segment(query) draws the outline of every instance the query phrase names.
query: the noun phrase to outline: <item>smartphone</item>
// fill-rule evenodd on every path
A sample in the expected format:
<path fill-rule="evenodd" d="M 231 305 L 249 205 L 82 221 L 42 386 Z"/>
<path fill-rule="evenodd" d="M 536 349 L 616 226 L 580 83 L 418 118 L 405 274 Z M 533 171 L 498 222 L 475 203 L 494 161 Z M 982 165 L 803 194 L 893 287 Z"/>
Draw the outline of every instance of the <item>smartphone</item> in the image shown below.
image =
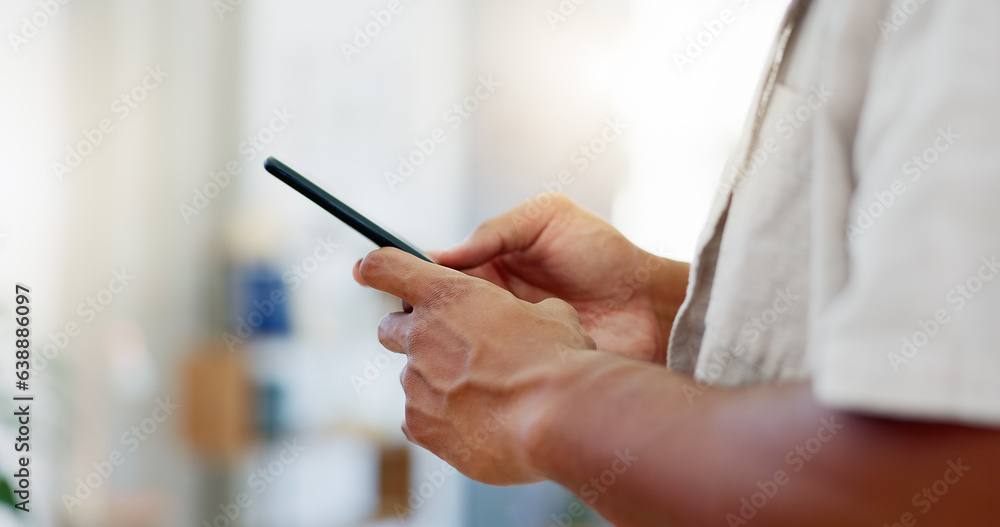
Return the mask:
<path fill-rule="evenodd" d="M 373 242 L 380 247 L 394 247 L 426 261 L 433 263 L 426 255 L 340 201 L 309 180 L 280 161 L 272 157 L 268 157 L 264 165 L 266 170 L 280 180 Z"/>

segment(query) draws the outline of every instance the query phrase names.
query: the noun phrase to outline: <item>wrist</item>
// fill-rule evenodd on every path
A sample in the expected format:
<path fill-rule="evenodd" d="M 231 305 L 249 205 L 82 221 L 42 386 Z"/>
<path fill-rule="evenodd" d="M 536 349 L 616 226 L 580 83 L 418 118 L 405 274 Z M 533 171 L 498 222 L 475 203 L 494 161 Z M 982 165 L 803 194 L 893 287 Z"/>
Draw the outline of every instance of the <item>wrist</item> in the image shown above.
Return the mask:
<path fill-rule="evenodd" d="M 686 297 L 690 268 L 690 264 L 657 256 L 648 252 L 642 251 L 644 266 L 649 272 L 649 279 L 642 290 L 652 311 L 656 317 L 664 342 L 668 341 L 677 314 Z"/>
<path fill-rule="evenodd" d="M 610 364 L 623 360 L 618 357 L 594 350 L 574 350 L 565 355 L 564 361 L 556 367 L 530 399 L 526 399 L 519 415 L 517 444 L 520 448 L 519 457 L 523 465 L 536 477 L 547 480 L 557 480 L 564 452 L 564 444 L 572 422 L 581 416 L 575 414 L 583 403 L 581 389 L 590 390 L 588 380 Z"/>

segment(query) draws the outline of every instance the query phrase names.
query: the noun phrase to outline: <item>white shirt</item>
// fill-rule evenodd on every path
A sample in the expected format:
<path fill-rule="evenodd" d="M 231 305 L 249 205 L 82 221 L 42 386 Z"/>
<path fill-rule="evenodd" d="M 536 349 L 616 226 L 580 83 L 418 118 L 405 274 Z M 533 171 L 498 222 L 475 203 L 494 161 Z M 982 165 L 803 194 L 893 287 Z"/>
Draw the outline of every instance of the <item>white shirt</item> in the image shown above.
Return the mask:
<path fill-rule="evenodd" d="M 671 368 L 694 375 L 701 383 L 734 386 L 811 380 L 818 400 L 832 407 L 886 416 L 1000 426 L 1000 27 L 1000 2 L 983 0 L 795 0 L 760 91 L 761 106 L 752 113 L 740 147 L 726 170 L 693 263 L 688 295 L 675 323 L 667 359 Z"/>

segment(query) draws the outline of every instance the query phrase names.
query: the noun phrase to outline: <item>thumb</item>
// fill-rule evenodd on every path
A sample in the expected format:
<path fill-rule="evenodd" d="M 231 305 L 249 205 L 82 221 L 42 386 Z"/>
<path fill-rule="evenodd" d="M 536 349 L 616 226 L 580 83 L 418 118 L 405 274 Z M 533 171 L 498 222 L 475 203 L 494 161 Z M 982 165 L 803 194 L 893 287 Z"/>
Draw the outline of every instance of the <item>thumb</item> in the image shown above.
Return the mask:
<path fill-rule="evenodd" d="M 500 256 L 529 248 L 550 223 L 557 213 L 573 203 L 569 199 L 561 195 L 543 194 L 508 212 L 482 223 L 468 239 L 458 245 L 438 254 L 436 260 L 438 264 L 455 269 L 467 269 L 480 266 Z"/>

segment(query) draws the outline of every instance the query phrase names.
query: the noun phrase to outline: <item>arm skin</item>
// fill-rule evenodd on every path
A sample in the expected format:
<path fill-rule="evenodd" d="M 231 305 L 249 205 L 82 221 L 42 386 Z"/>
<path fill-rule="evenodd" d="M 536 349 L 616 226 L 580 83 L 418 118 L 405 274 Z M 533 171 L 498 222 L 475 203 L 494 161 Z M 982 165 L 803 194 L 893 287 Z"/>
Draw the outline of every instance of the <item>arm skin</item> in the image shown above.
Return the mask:
<path fill-rule="evenodd" d="M 574 377 L 543 397 L 523 437 L 533 468 L 574 492 L 618 526 L 698 526 L 757 525 L 771 527 L 889 525 L 952 526 L 994 526 L 1000 524 L 1000 432 L 940 424 L 885 420 L 828 409 L 817 403 L 806 384 L 726 391 L 710 390 L 690 404 L 682 388 L 694 385 L 690 378 L 654 367 L 591 352 L 580 355 L 575 365 L 555 375 Z M 615 453 L 627 451 L 635 461 L 603 492 L 595 492 L 594 478 L 614 467 Z M 774 493 L 749 520 L 741 516 L 742 501 L 763 489 Z M 935 481 L 952 480 L 943 497 L 934 492 Z M 949 468 L 949 462 L 969 470 L 962 475 Z M 787 476 L 772 484 L 779 469 Z"/>
<path fill-rule="evenodd" d="M 407 309 L 383 317 L 378 336 L 385 348 L 409 356 L 401 380 L 407 398 L 404 434 L 473 479 L 498 486 L 552 480 L 562 484 L 618 526 L 919 526 L 995 526 L 1000 524 L 1000 431 L 941 424 L 886 420 L 822 407 L 805 384 L 730 390 L 710 388 L 691 398 L 692 378 L 663 369 L 661 347 L 685 285 L 680 264 L 663 261 L 624 295 L 606 284 L 622 274 L 635 277 L 634 266 L 648 257 L 612 233 L 609 227 L 558 199 L 555 205 L 526 225 L 516 222 L 517 211 L 486 223 L 467 243 L 437 256 L 439 262 L 465 271 L 429 264 L 395 249 L 375 250 L 354 269 L 359 282 L 402 298 Z"/>

